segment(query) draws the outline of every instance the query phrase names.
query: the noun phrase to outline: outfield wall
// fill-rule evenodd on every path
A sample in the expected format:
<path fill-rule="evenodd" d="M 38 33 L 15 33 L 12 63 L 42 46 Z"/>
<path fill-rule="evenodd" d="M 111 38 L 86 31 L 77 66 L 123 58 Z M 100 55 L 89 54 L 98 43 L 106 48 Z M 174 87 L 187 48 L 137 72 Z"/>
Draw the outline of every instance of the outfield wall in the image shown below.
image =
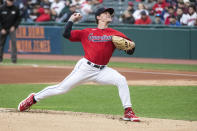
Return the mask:
<path fill-rule="evenodd" d="M 133 57 L 157 58 L 185 59 L 197 59 L 197 27 L 178 27 L 156 26 L 143 26 L 121 25 L 111 25 L 111 27 L 120 31 L 127 35 L 130 38 L 135 41 L 136 45 L 136 51 Z M 74 43 L 67 40 L 62 37 L 62 33 L 63 31 L 64 25 L 60 24 L 56 24 L 52 23 L 51 25 L 47 24 L 27 25 L 21 25 L 17 31 L 17 45 L 18 53 L 25 54 L 49 54 L 72 55 L 83 55 L 83 49 L 80 43 Z M 83 29 L 89 27 L 89 28 L 97 26 L 94 24 L 78 24 L 73 27 L 73 29 Z M 114 56 L 131 57 L 120 51 L 115 51 Z M 7 40 L 6 49 L 5 47 L 5 52 L 10 52 L 10 40 Z"/>

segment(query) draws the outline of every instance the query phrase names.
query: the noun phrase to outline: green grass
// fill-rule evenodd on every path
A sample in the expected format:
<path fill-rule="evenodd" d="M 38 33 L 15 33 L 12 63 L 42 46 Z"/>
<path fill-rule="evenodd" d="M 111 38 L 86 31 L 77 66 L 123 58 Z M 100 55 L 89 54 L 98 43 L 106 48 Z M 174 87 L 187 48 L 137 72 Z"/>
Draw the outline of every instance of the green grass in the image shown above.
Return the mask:
<path fill-rule="evenodd" d="M 162 118 L 171 119 L 188 120 L 192 120 L 197 121 L 197 87 L 193 86 L 184 86 L 180 87 L 172 86 L 174 87 L 154 86 L 134 86 L 130 88 L 132 99 L 133 107 L 137 115 L 141 117 Z M 78 112 L 84 112 L 95 113 L 108 114 L 123 115 L 123 110 L 118 94 L 117 88 L 113 86 L 86 85 L 82 85 L 75 88 L 66 94 L 63 95 L 53 96 L 43 100 L 33 106 L 33 109 L 38 109 L 61 110 L 71 111 Z M 7 108 L 17 108 L 18 103 L 26 97 L 29 93 L 33 92 L 37 92 L 47 86 L 46 84 L 36 84 L 32 85 L 28 84 L 21 84 L 6 85 L 2 84 L 0 87 L 0 107 Z"/>
<path fill-rule="evenodd" d="M 186 65 L 182 64 L 184 65 L 180 64 L 159 64 L 143 63 L 134 63 L 118 62 L 113 62 L 109 63 L 109 66 L 116 67 L 134 68 L 141 69 L 147 69 L 162 70 L 173 70 L 188 71 L 197 71 L 197 65 Z"/>
<path fill-rule="evenodd" d="M 142 63 L 136 63 L 118 62 L 110 62 L 108 65 L 108 66 L 113 67 L 133 68 L 142 69 L 146 69 L 163 70 L 172 70 L 189 71 L 197 71 L 197 65 L 178 64 L 160 64 Z M 75 65 L 77 61 L 72 61 L 54 60 L 31 60 L 19 59 L 17 65 L 27 65 L 27 64 L 31 65 L 35 64 L 40 65 L 49 65 L 64 66 L 68 65 L 69 66 L 73 66 Z M 11 64 L 9 59 L 5 59 L 3 63 L 0 66 L 9 65 L 14 65 L 12 64 Z"/>
<path fill-rule="evenodd" d="M 70 61 L 56 60 L 34 60 L 24 59 L 20 59 L 18 60 L 16 65 L 34 65 L 32 64 L 41 65 L 54 65 L 61 66 L 66 65 L 73 66 L 75 65 L 77 61 Z M 10 60 L 9 59 L 5 59 L 1 65 L 1 66 L 8 65 L 13 65 L 13 66 L 16 64 L 12 64 Z"/>

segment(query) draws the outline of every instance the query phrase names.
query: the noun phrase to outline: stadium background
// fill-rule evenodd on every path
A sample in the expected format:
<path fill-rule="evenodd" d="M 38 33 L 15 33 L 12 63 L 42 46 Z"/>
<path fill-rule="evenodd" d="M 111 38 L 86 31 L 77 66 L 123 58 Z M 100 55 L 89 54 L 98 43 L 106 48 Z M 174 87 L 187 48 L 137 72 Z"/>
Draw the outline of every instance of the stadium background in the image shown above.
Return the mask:
<path fill-rule="evenodd" d="M 197 46 L 196 42 L 197 40 L 197 27 L 193 26 L 178 26 L 180 27 L 165 25 L 145 25 L 125 24 L 120 21 L 121 16 L 125 10 L 128 6 L 131 1 L 136 11 L 139 3 L 147 4 L 145 0 L 100 0 L 103 2 L 95 6 L 92 5 L 93 13 L 89 13 L 87 17 L 86 21 L 78 23 L 74 25 L 74 29 L 81 29 L 94 27 L 96 26 L 94 13 L 95 9 L 102 6 L 107 7 L 113 7 L 115 10 L 115 14 L 113 22 L 110 27 L 114 28 L 124 33 L 130 38 L 136 42 L 136 51 L 133 57 L 156 58 L 184 59 L 197 59 L 197 52 L 196 54 Z M 70 55 L 83 55 L 83 50 L 81 44 L 77 43 L 72 43 L 62 37 L 62 33 L 64 29 L 64 22 L 60 22 L 53 20 L 46 22 L 33 22 L 26 21 L 24 17 L 20 26 L 17 32 L 17 41 L 18 53 L 23 54 L 47 54 Z M 175 8 L 179 6 L 178 4 L 182 2 L 186 5 L 188 1 L 176 0 L 164 0 L 168 5 L 165 6 L 167 7 L 171 5 Z M 29 0 L 30 6 L 26 6 L 31 9 L 31 5 L 36 6 L 38 1 L 42 8 L 42 6 L 46 5 L 46 1 L 33 0 Z M 114 56 L 131 57 L 124 53 L 119 51 L 115 51 Z M 8 39 L 6 46 L 5 51 L 7 54 L 10 50 L 9 43 L 10 41 Z M 15 3 L 21 8 L 22 12 L 25 5 L 21 6 L 22 1 L 19 0 Z M 147 9 L 152 20 L 153 20 L 156 14 L 151 14 L 152 10 Z M 196 1 L 191 0 L 188 4 L 196 4 Z M 166 12 L 167 8 L 162 11 Z"/>
<path fill-rule="evenodd" d="M 135 41 L 136 45 L 136 51 L 134 57 L 155 58 L 159 58 L 182 59 L 197 59 L 197 52 L 196 54 L 197 46 L 196 42 L 197 40 L 196 33 L 197 35 L 197 28 L 191 27 L 175 27 L 157 26 L 151 25 L 153 26 L 142 26 L 120 25 L 111 25 L 111 27 L 120 31 L 127 35 L 130 38 Z M 17 45 L 18 53 L 23 54 L 47 54 L 70 55 L 83 55 L 83 51 L 82 47 L 80 43 L 72 43 L 62 37 L 62 33 L 64 29 L 63 24 L 50 23 L 46 23 L 38 24 L 34 25 L 28 25 L 22 24 L 17 31 Z M 73 29 L 79 29 L 95 27 L 95 24 L 76 24 Z M 122 52 L 116 51 L 113 56 L 130 57 Z M 8 38 L 5 50 L 7 54 L 10 50 L 10 44 L 7 44 L 11 41 Z"/>

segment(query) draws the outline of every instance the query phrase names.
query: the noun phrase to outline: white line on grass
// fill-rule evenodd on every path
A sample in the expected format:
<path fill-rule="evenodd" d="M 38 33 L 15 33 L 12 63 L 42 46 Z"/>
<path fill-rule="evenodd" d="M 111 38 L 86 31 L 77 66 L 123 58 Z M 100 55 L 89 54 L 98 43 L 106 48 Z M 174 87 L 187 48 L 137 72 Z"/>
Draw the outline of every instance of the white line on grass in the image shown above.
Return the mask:
<path fill-rule="evenodd" d="M 130 73 L 128 72 L 133 73 L 147 74 L 160 75 L 165 75 L 180 76 L 195 77 L 197 77 L 197 73 L 196 75 L 194 74 L 190 74 L 176 73 L 172 73 L 158 72 L 154 72 L 140 71 L 134 71 L 128 70 L 130 71 L 126 70 L 122 70 L 120 69 L 117 71 L 121 72 Z M 52 68 L 65 68 L 70 69 L 74 67 L 72 66 L 43 66 L 41 67 Z"/>
<path fill-rule="evenodd" d="M 162 75 L 166 75 L 179 76 L 184 76 L 193 77 L 197 77 L 197 75 L 193 74 L 186 74 L 176 73 L 172 73 L 158 72 L 147 72 L 135 71 L 131 71 L 119 70 L 121 72 L 123 72 L 127 73 L 125 72 L 129 73 L 127 72 L 135 73 L 148 74 L 159 75 L 157 74 Z"/>

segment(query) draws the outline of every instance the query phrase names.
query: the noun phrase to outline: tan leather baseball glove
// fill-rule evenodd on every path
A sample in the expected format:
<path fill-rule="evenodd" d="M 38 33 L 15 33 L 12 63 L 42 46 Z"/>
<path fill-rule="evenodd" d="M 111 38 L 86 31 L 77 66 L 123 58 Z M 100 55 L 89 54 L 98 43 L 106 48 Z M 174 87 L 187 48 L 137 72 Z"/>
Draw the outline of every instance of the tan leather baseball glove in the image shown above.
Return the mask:
<path fill-rule="evenodd" d="M 126 51 L 131 50 L 134 48 L 135 48 L 135 43 L 134 42 L 119 36 L 112 36 L 112 41 L 116 48 L 122 50 Z"/>

